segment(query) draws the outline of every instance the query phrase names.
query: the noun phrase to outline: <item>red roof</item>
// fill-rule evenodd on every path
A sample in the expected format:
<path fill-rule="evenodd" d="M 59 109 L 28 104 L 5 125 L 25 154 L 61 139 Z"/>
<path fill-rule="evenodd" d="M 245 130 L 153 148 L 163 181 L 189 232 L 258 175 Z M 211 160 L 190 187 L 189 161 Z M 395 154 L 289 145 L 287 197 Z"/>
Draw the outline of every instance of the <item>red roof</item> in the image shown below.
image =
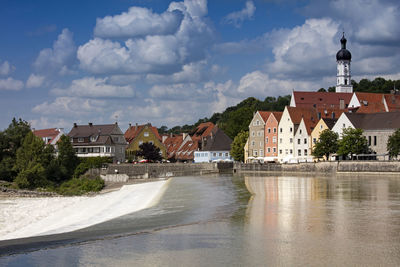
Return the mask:
<path fill-rule="evenodd" d="M 385 94 L 384 97 L 385 101 L 387 105 L 388 109 L 389 112 L 396 111 L 400 111 L 400 95 L 398 94 Z"/>
<path fill-rule="evenodd" d="M 278 123 L 279 123 L 282 116 L 283 112 L 279 112 L 273 111 L 275 112 L 271 112 L 274 116 Z"/>
<path fill-rule="evenodd" d="M 268 119 L 271 113 L 271 111 L 257 111 L 260 115 L 262 118 L 264 122 L 265 124 Z"/>
<path fill-rule="evenodd" d="M 126 131 L 124 135 L 126 140 L 130 143 L 135 139 L 145 126 L 148 126 L 151 130 L 157 139 L 161 141 L 161 138 L 156 127 L 152 126 L 149 122 L 149 124 L 142 125 L 130 126 Z"/>
<path fill-rule="evenodd" d="M 361 105 L 361 106 L 357 108 L 357 113 L 371 113 L 386 112 L 386 109 L 384 103 L 384 94 L 372 93 L 356 92 L 357 99 L 358 99 Z"/>
<path fill-rule="evenodd" d="M 293 95 L 296 107 L 321 107 L 340 108 L 340 100 L 344 100 L 344 108 L 347 108 L 353 94 L 351 93 L 344 93 L 322 92 L 311 92 L 293 91 Z"/>
<path fill-rule="evenodd" d="M 32 131 L 34 135 L 42 139 L 47 138 L 46 143 L 47 144 L 51 143 L 52 140 L 58 136 L 61 131 L 60 129 L 55 128 L 52 128 L 48 129 L 34 130 Z"/>

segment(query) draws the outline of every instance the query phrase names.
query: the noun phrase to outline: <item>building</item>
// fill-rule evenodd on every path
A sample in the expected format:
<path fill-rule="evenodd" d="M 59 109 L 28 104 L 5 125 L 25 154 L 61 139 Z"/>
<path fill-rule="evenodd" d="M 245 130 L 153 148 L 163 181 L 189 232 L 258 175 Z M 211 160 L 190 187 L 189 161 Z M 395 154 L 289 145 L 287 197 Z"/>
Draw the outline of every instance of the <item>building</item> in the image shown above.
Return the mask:
<path fill-rule="evenodd" d="M 249 155 L 248 159 L 253 159 L 264 160 L 265 142 L 265 128 L 266 122 L 271 113 L 272 112 L 266 111 L 258 111 L 255 112 L 252 120 L 249 125 Z"/>
<path fill-rule="evenodd" d="M 74 123 L 73 127 L 68 134 L 71 140 L 72 145 L 78 157 L 109 157 L 113 159 L 113 162 L 125 162 L 125 149 L 127 144 L 123 133 L 117 123 L 113 124 L 97 125 L 90 123 L 87 125 L 78 125 Z"/>
<path fill-rule="evenodd" d="M 311 150 L 312 152 L 316 143 L 319 139 L 320 135 L 323 131 L 328 129 L 331 130 L 337 121 L 337 119 L 327 118 L 321 118 L 316 125 L 313 130 L 311 134 L 311 138 L 312 144 Z"/>
<path fill-rule="evenodd" d="M 351 83 L 351 56 L 352 58 L 350 51 L 346 49 L 346 45 L 347 41 L 343 34 L 343 35 L 340 41 L 341 43 L 341 49 L 337 52 L 336 56 L 337 64 L 337 78 L 336 93 L 352 93 L 353 91 L 353 87 Z"/>
<path fill-rule="evenodd" d="M 380 113 L 343 113 L 339 118 L 336 123 L 333 127 L 332 130 L 339 134 L 339 138 L 341 138 L 343 133 L 343 128 L 357 128 L 363 130 L 363 135 L 367 138 L 369 147 L 378 155 L 377 159 L 382 159 L 386 158 L 383 155 L 387 154 L 387 143 L 389 136 L 393 134 L 396 130 L 400 128 L 400 112 L 384 112 Z"/>
<path fill-rule="evenodd" d="M 277 161 L 278 159 L 278 127 L 282 114 L 282 112 L 270 112 L 270 114 L 267 119 L 265 123 L 264 133 L 265 139 L 264 157 L 264 161 Z"/>
<path fill-rule="evenodd" d="M 128 143 L 126 150 L 127 157 L 134 159 L 136 156 L 136 151 L 140 150 L 139 146 L 144 143 L 150 143 L 159 148 L 161 154 L 163 158 L 167 158 L 166 148 L 162 141 L 162 140 L 158 132 L 157 128 L 148 123 L 149 124 L 140 125 L 136 124 L 134 127 L 130 124 L 124 135 L 125 138 Z"/>
<path fill-rule="evenodd" d="M 45 129 L 37 130 L 33 129 L 32 131 L 34 135 L 42 139 L 46 145 L 53 145 L 56 149 L 56 145 L 58 141 L 64 133 L 64 132 L 62 128 L 51 128 L 49 129 Z"/>
<path fill-rule="evenodd" d="M 217 127 L 214 127 L 209 136 L 204 139 L 201 150 L 195 151 L 194 154 L 194 163 L 209 162 L 228 161 L 232 161 L 232 158 L 230 154 L 232 139 L 227 136 L 222 130 Z"/>

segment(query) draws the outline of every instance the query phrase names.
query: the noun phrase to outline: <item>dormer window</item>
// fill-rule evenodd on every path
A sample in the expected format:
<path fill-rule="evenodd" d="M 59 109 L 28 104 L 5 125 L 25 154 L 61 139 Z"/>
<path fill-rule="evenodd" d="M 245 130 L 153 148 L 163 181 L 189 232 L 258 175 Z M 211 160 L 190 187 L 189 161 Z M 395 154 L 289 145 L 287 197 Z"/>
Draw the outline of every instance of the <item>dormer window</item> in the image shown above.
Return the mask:
<path fill-rule="evenodd" d="M 149 132 L 144 132 L 144 137 L 148 137 L 149 136 Z"/>
<path fill-rule="evenodd" d="M 97 138 L 97 136 L 91 136 L 90 139 L 91 142 L 96 142 Z"/>
<path fill-rule="evenodd" d="M 79 137 L 78 140 L 78 142 L 84 142 L 84 138 L 83 137 Z"/>

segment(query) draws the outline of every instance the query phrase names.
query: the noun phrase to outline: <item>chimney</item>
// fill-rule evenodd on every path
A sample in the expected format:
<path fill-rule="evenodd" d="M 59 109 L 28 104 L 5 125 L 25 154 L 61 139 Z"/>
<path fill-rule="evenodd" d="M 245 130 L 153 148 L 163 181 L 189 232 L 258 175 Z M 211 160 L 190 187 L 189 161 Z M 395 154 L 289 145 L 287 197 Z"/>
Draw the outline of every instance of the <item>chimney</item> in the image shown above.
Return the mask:
<path fill-rule="evenodd" d="M 74 128 L 78 127 L 77 126 L 77 123 L 74 123 Z"/>
<path fill-rule="evenodd" d="M 90 121 L 88 124 L 91 128 L 93 125 Z"/>
<path fill-rule="evenodd" d="M 340 100 L 339 104 L 339 108 L 341 109 L 344 109 L 345 108 L 344 99 L 340 99 L 339 102 Z"/>

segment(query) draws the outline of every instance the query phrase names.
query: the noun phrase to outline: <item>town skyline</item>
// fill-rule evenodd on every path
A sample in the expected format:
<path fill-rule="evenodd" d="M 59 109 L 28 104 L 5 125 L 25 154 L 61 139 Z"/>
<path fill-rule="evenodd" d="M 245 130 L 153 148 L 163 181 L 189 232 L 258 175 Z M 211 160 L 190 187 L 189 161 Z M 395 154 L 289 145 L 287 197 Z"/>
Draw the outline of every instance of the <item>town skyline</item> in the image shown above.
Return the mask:
<path fill-rule="evenodd" d="M 336 53 L 340 48 L 340 40 L 343 30 L 348 41 L 347 46 L 352 53 L 352 77 L 356 80 L 381 76 L 388 79 L 399 79 L 400 33 L 396 23 L 400 19 L 399 3 L 395 1 L 313 1 L 230 1 L 207 2 L 203 0 L 174 2 L 156 0 L 152 1 L 84 2 L 73 1 L 54 3 L 45 0 L 37 3 L 4 1 L 1 5 L 0 18 L 3 26 L 0 30 L 4 39 L 0 53 L 0 65 L 1 129 L 5 129 L 13 117 L 25 119 L 36 129 L 57 127 L 69 129 L 73 123 L 84 124 L 91 122 L 98 124 L 114 122 L 116 118 L 123 128 L 132 123 L 173 126 L 193 123 L 200 118 L 208 117 L 251 96 L 261 99 L 286 95 L 293 91 L 315 91 L 322 87 L 334 86 L 336 78 Z"/>

